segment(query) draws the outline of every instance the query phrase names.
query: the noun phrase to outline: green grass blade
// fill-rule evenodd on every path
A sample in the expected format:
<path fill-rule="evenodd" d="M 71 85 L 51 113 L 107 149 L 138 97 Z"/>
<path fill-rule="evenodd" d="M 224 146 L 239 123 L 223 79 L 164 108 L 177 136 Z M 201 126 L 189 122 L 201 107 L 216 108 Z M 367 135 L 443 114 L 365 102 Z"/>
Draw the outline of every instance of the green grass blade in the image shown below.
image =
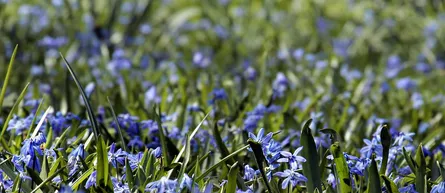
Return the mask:
<path fill-rule="evenodd" d="M 250 147 L 249 145 L 246 145 L 234 152 L 229 155 L 230 156 L 225 157 L 219 161 L 219 162 L 212 166 L 201 174 L 201 175 L 197 177 L 195 181 L 198 182 L 201 180 L 211 172 L 217 168 L 225 162 L 234 156 L 241 152 Z"/>
<path fill-rule="evenodd" d="M 384 175 L 381 175 L 382 180 L 383 178 L 384 184 L 385 182 L 386 189 L 388 192 L 389 193 L 399 193 L 399 191 L 397 185 L 390 179 Z"/>
<path fill-rule="evenodd" d="M 376 161 L 375 160 L 375 156 L 374 154 L 371 161 L 371 165 L 368 171 L 369 174 L 368 179 L 368 193 L 380 193 L 382 192 L 381 187 L 380 177 L 379 174 Z"/>
<path fill-rule="evenodd" d="M 381 165 L 380 170 L 380 174 L 385 174 L 387 166 L 388 159 L 390 146 L 391 146 L 391 134 L 390 136 L 388 125 L 384 124 L 386 125 L 383 125 L 380 135 L 383 148 L 383 156 Z"/>
<path fill-rule="evenodd" d="M 410 154 L 408 154 L 408 153 L 404 147 L 403 146 L 402 150 L 405 160 L 413 173 L 416 173 L 416 168 L 413 162 L 413 160 Z"/>
<path fill-rule="evenodd" d="M 274 192 L 270 184 L 269 183 L 265 170 L 266 165 L 265 167 L 264 163 L 266 163 L 266 159 L 264 156 L 261 144 L 256 142 L 249 139 L 248 142 L 248 143 L 252 150 L 254 154 L 255 159 L 259 170 L 262 176 L 264 184 L 265 184 L 269 192 L 272 193 Z"/>
<path fill-rule="evenodd" d="M 109 175 L 108 166 L 109 166 L 108 159 L 108 155 L 106 146 L 102 136 L 98 136 L 97 147 L 97 170 L 96 183 L 97 183 L 99 187 L 104 187 L 108 186 Z"/>
<path fill-rule="evenodd" d="M 42 98 L 33 118 L 31 124 L 29 128 L 29 131 L 32 131 L 34 129 L 34 125 L 38 116 L 38 114 L 40 111 L 43 105 L 44 101 L 44 99 Z M 31 132 L 27 132 L 27 134 L 26 138 L 29 138 L 29 136 Z"/>
<path fill-rule="evenodd" d="M 59 169 L 54 173 L 43 181 L 35 188 L 33 188 L 35 189 L 30 192 L 33 193 L 34 193 L 43 187 L 47 183 L 53 179 L 61 172 L 66 168 L 61 168 Z"/>
<path fill-rule="evenodd" d="M 76 180 L 71 187 L 73 190 L 77 190 L 79 186 L 80 185 L 86 180 L 87 180 L 89 176 L 93 173 L 94 168 L 92 167 L 84 173 L 77 179 Z"/>
<path fill-rule="evenodd" d="M 3 107 L 3 103 L 6 92 L 6 91 L 10 77 L 11 77 L 12 69 L 12 67 L 14 63 L 15 58 L 17 53 L 18 45 L 16 45 L 12 54 L 8 68 L 6 74 L 3 85 L 1 90 L 0 97 L 0 109 L 4 108 Z M 0 110 L 0 116 L 1 114 L 2 110 L 1 112 Z"/>
<path fill-rule="evenodd" d="M 162 122 L 161 121 L 160 116 L 156 110 L 156 107 L 153 107 L 153 110 L 158 127 L 158 131 L 161 145 L 162 153 L 165 159 L 164 160 L 162 163 L 163 163 L 163 167 L 165 167 L 170 164 L 169 159 L 170 161 L 169 156 L 166 139 L 165 137 L 164 130 L 162 126 Z"/>
<path fill-rule="evenodd" d="M 0 132 L 1 144 L 2 144 L 4 149 L 7 151 L 12 153 L 9 148 L 9 147 L 6 142 L 4 138 L 4 135 L 8 126 L 9 121 L 11 120 L 20 103 L 23 99 L 25 95 L 30 83 L 28 82 L 25 87 L 22 91 L 18 98 L 14 104 L 11 110 L 4 123 L 1 133 Z"/>
<path fill-rule="evenodd" d="M 339 142 L 335 142 L 335 143 L 331 145 L 330 149 L 333 156 L 334 157 L 335 169 L 336 178 L 338 179 L 339 183 L 337 186 L 339 190 L 338 191 L 342 193 L 350 193 L 352 192 L 351 181 L 349 173 L 348 165 L 347 164 L 342 151 L 341 150 Z"/>
<path fill-rule="evenodd" d="M 190 142 L 191 140 L 187 134 L 185 138 L 186 139 L 186 143 L 185 148 L 186 148 L 185 153 L 184 160 L 181 166 L 180 172 L 179 173 L 179 177 L 182 179 L 187 167 L 188 161 L 189 163 L 191 153 Z M 182 181 L 181 179 L 180 181 Z"/>
<path fill-rule="evenodd" d="M 134 187 L 134 181 L 133 174 L 131 169 L 130 164 L 127 157 L 126 159 L 125 157 L 125 164 L 126 172 L 126 176 L 130 190 Z"/>
<path fill-rule="evenodd" d="M 31 136 L 32 138 L 36 137 L 39 131 L 41 126 L 42 126 L 45 121 L 46 118 L 49 113 L 49 112 L 53 110 L 51 106 L 49 107 L 48 108 L 42 116 L 37 126 L 36 126 L 34 131 Z"/>
<path fill-rule="evenodd" d="M 319 155 L 317 151 L 316 145 L 309 126 L 313 119 L 309 119 L 305 124 L 301 132 L 300 146 L 303 146 L 302 153 L 302 157 L 306 158 L 306 162 L 303 162 L 303 173 L 308 180 L 306 184 L 308 192 L 314 192 L 315 189 L 322 190 L 321 175 L 319 164 L 318 164 L 320 160 Z"/>
<path fill-rule="evenodd" d="M 112 104 L 108 96 L 107 99 L 107 100 L 110 106 L 111 111 L 114 119 L 117 125 L 118 131 L 119 136 L 122 143 L 122 148 L 123 146 L 124 151 L 129 152 L 127 148 L 127 145 L 125 143 L 121 127 L 120 126 L 118 119 L 115 112 Z"/>
<path fill-rule="evenodd" d="M 63 56 L 61 53 L 60 54 L 66 65 L 74 81 L 78 88 L 79 92 L 80 92 L 87 110 L 87 112 L 89 119 L 91 123 L 91 126 L 95 136 L 95 139 L 98 140 L 99 131 L 98 128 L 99 128 L 97 122 L 94 112 L 86 94 L 76 75 L 68 62 Z"/>
<path fill-rule="evenodd" d="M 237 176 L 239 172 L 238 162 L 235 162 L 230 168 L 229 173 L 227 186 L 226 191 L 228 193 L 234 193 L 236 192 L 237 182 Z"/>
<path fill-rule="evenodd" d="M 418 166 L 416 170 L 416 178 L 415 183 L 416 191 L 419 193 L 426 193 L 427 191 L 426 168 L 426 163 L 424 155 L 423 148 L 422 144 L 420 144 L 417 149 L 416 154 L 416 165 Z"/>
<path fill-rule="evenodd" d="M 14 166 L 10 160 L 8 159 L 3 161 L 0 164 L 0 169 L 11 179 L 19 179 L 20 181 L 19 175 L 17 175 L 14 171 Z M 22 185 L 21 188 L 24 192 L 31 192 L 32 190 L 29 186 L 29 185 L 30 184 L 26 183 Z"/>

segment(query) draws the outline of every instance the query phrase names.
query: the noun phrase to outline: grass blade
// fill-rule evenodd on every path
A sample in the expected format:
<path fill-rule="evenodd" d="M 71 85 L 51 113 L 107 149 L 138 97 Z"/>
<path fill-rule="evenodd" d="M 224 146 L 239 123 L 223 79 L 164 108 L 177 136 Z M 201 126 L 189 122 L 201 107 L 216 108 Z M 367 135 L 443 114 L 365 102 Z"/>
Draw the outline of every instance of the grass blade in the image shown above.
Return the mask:
<path fill-rule="evenodd" d="M 349 173 L 348 165 L 347 164 L 342 151 L 341 150 L 339 142 L 335 142 L 335 143 L 331 145 L 330 149 L 333 156 L 334 157 L 335 169 L 336 178 L 339 180 L 338 191 L 344 193 L 350 193 L 352 192 L 351 181 Z"/>
<path fill-rule="evenodd" d="M 380 134 L 382 146 L 383 146 L 383 156 L 380 170 L 380 174 L 385 174 L 387 166 L 388 159 L 390 146 L 391 146 L 391 136 L 389 132 L 389 128 L 386 124 L 382 126 L 382 129 Z"/>
<path fill-rule="evenodd" d="M 168 152 L 166 140 L 163 127 L 162 128 L 162 123 L 160 117 L 160 116 L 156 110 L 156 106 L 152 108 L 154 109 L 153 110 L 158 127 L 158 131 L 161 145 L 162 153 L 162 154 L 165 158 L 165 161 L 163 161 L 163 167 L 165 167 L 170 164 L 169 159 L 169 154 Z"/>
<path fill-rule="evenodd" d="M 80 184 L 81 185 L 93 172 L 94 168 L 92 167 L 84 173 L 77 179 L 76 180 L 71 187 L 73 191 L 74 190 L 77 190 Z"/>
<path fill-rule="evenodd" d="M 230 168 L 229 173 L 227 186 L 226 191 L 228 193 L 234 193 L 236 192 L 237 182 L 237 176 L 239 171 L 238 162 L 235 162 Z"/>
<path fill-rule="evenodd" d="M 417 168 L 415 174 L 416 172 L 416 178 L 415 183 L 416 191 L 419 193 L 425 193 L 427 192 L 427 188 L 426 171 L 426 163 L 422 144 L 420 144 L 417 149 L 416 154 L 416 162 Z"/>
<path fill-rule="evenodd" d="M 225 162 L 230 159 L 234 156 L 241 152 L 250 147 L 249 145 L 246 145 L 234 152 L 228 156 L 220 160 L 219 162 L 212 166 L 201 174 L 201 175 L 196 178 L 195 181 L 198 182 L 201 180 L 211 172 L 217 168 Z"/>
<path fill-rule="evenodd" d="M 308 180 L 306 184 L 308 192 L 314 192 L 315 189 L 322 190 L 321 175 L 319 164 L 318 165 L 320 159 L 317 150 L 316 145 L 309 126 L 313 119 L 309 119 L 305 124 L 301 132 L 300 146 L 303 146 L 302 152 L 302 156 L 308 160 L 305 162 L 303 162 L 303 173 Z"/>
<path fill-rule="evenodd" d="M 367 187 L 369 188 L 368 193 L 380 193 L 382 192 L 380 178 L 378 170 L 376 161 L 375 160 L 375 156 L 374 154 L 371 161 L 371 165 L 368 172 L 369 174 L 368 181 L 368 185 Z"/>
<path fill-rule="evenodd" d="M 106 149 L 107 149 L 104 141 L 101 135 L 98 137 L 97 146 L 97 170 L 96 183 L 97 183 L 99 187 L 104 187 L 108 186 L 109 175 L 108 170 L 109 163 L 108 162 L 108 154 Z"/>
<path fill-rule="evenodd" d="M 66 65 L 70 73 L 74 80 L 74 81 L 78 88 L 80 92 L 87 110 L 88 116 L 91 123 L 91 126 L 95 136 L 95 139 L 98 140 L 99 131 L 98 128 L 99 128 L 97 122 L 94 112 L 86 94 L 76 75 L 68 62 L 63 56 L 61 53 L 60 54 Z"/>
<path fill-rule="evenodd" d="M 273 193 L 273 191 L 270 184 L 269 184 L 267 176 L 264 168 L 267 167 L 263 164 L 266 163 L 266 159 L 264 156 L 261 144 L 256 142 L 249 139 L 248 142 L 248 143 L 252 150 L 254 154 L 255 159 L 259 170 L 263 178 L 263 181 L 267 188 L 270 193 Z"/>
<path fill-rule="evenodd" d="M 18 107 L 20 103 L 23 99 L 25 95 L 30 83 L 28 82 L 25 87 L 22 91 L 17 100 L 14 104 L 11 110 L 4 123 L 1 133 L 0 132 L 1 143 L 6 151 L 11 152 L 8 145 L 7 144 L 4 138 L 4 133 L 5 133 L 8 126 L 9 121 L 12 119 L 13 115 Z"/>
<path fill-rule="evenodd" d="M 122 146 L 125 152 L 129 152 L 127 148 L 127 146 L 124 140 L 123 134 L 117 117 L 112 104 L 108 96 L 107 99 L 107 100 L 110 106 L 111 111 L 114 119 L 117 125 L 118 132 L 120 139 L 122 143 Z"/>
<path fill-rule="evenodd" d="M 6 91 L 10 77 L 11 77 L 12 67 L 17 53 L 18 45 L 16 45 L 12 54 L 8 68 L 6 74 L 3 85 L 1 90 L 0 97 L 0 109 L 4 108 L 3 107 L 3 102 L 6 92 Z M 1 110 L 0 113 L 1 115 Z"/>
<path fill-rule="evenodd" d="M 389 193 L 399 193 L 399 191 L 397 185 L 390 179 L 384 175 L 381 175 L 382 180 L 383 178 L 384 184 L 385 182 L 386 189 L 388 192 Z"/>
<path fill-rule="evenodd" d="M 57 170 L 57 171 L 47 178 L 35 188 L 33 188 L 35 189 L 30 192 L 33 193 L 37 191 L 44 186 L 46 186 L 44 185 L 53 179 L 61 172 L 66 168 L 61 168 Z"/>

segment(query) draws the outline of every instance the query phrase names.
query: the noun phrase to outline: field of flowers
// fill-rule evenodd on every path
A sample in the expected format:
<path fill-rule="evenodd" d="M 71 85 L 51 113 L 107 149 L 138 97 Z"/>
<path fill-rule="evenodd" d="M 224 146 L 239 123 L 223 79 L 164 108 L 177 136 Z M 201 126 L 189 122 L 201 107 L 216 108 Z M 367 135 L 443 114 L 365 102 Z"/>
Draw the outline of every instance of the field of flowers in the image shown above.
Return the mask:
<path fill-rule="evenodd" d="M 55 192 L 100 192 L 257 193 L 261 192 L 278 193 L 302 192 L 313 193 L 445 193 L 445 3 L 439 0 L 402 1 L 310 0 L 211 0 L 207 1 L 185 0 L 0 0 L 0 192 L 48 193 Z"/>

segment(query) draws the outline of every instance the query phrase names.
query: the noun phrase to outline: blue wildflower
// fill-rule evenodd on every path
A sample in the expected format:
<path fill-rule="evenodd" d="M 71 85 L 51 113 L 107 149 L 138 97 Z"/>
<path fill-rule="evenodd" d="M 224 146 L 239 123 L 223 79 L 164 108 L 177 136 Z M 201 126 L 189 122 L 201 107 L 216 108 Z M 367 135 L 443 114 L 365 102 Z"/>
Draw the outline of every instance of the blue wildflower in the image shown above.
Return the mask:
<path fill-rule="evenodd" d="M 292 187 L 295 187 L 298 183 L 307 181 L 307 178 L 303 175 L 294 170 L 291 170 L 287 169 L 283 172 L 277 172 L 273 175 L 284 179 L 282 183 L 282 189 L 286 189 L 288 186 L 290 181 Z"/>
<path fill-rule="evenodd" d="M 159 192 L 172 193 L 176 192 L 177 182 L 177 180 L 171 180 L 164 176 L 160 179 L 160 180 L 148 183 L 146 186 L 145 191 L 150 192 Z"/>
<path fill-rule="evenodd" d="M 281 162 L 289 163 L 289 164 L 291 167 L 291 169 L 296 170 L 298 169 L 298 164 L 303 163 L 301 162 L 306 162 L 306 159 L 303 157 L 298 155 L 299 153 L 303 148 L 304 147 L 300 147 L 296 149 L 293 154 L 289 152 L 285 151 L 282 151 L 280 152 L 283 157 L 283 158 L 278 159 L 277 162 Z"/>
<path fill-rule="evenodd" d="M 92 186 L 97 186 L 96 180 L 97 172 L 98 171 L 93 171 L 89 177 L 85 185 L 85 188 L 88 189 Z"/>
<path fill-rule="evenodd" d="M 403 78 L 399 79 L 396 83 L 396 87 L 400 89 L 405 89 L 403 90 L 409 91 L 415 89 L 417 87 L 417 83 L 415 81 L 408 77 Z"/>
<path fill-rule="evenodd" d="M 116 149 L 115 145 L 117 144 L 113 143 L 110 146 L 108 153 L 108 159 L 111 164 L 116 168 L 119 162 L 122 165 L 124 165 L 126 156 L 127 156 L 127 153 L 121 149 L 119 148 L 116 152 L 115 147 Z"/>
<path fill-rule="evenodd" d="M 360 153 L 366 157 L 366 158 L 370 158 L 372 154 L 372 153 L 376 153 L 378 157 L 382 155 L 383 148 L 382 146 L 377 139 L 378 138 L 373 138 L 372 141 L 368 140 L 369 139 L 364 139 L 366 146 L 363 147 L 360 151 Z"/>
<path fill-rule="evenodd" d="M 216 101 L 220 100 L 224 100 L 228 98 L 228 97 L 224 89 L 222 88 L 217 88 L 213 90 L 211 94 L 212 98 L 209 102 L 211 104 L 215 104 Z"/>

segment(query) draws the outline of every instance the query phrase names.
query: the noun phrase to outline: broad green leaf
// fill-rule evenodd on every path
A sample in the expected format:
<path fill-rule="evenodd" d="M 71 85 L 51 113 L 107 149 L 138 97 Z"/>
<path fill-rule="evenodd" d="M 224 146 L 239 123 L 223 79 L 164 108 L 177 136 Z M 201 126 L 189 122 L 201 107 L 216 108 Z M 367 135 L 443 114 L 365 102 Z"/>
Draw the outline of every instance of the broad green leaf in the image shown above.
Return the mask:
<path fill-rule="evenodd" d="M 263 179 L 263 181 L 267 188 L 270 193 L 271 193 L 275 192 L 270 185 L 264 168 L 268 166 L 263 164 L 267 163 L 266 159 L 264 156 L 261 144 L 257 142 L 253 141 L 249 139 L 248 142 L 248 143 L 252 150 L 254 154 L 255 159 L 259 170 Z"/>
<path fill-rule="evenodd" d="M 389 128 L 386 124 L 382 126 L 382 127 L 380 135 L 381 141 L 383 148 L 383 156 L 381 165 L 380 170 L 380 174 L 385 174 L 387 166 L 388 159 L 390 146 L 391 146 L 391 136 L 389 132 Z"/>
<path fill-rule="evenodd" d="M 226 191 L 228 193 L 234 193 L 236 192 L 237 182 L 237 178 L 239 170 L 238 163 L 239 162 L 235 162 L 230 168 L 228 179 Z"/>
<path fill-rule="evenodd" d="M 97 164 L 96 169 L 97 167 L 96 183 L 100 186 L 108 186 L 109 175 L 108 167 L 109 169 L 108 156 L 107 149 L 104 141 L 101 135 L 98 137 L 97 144 L 97 155 L 96 160 L 97 158 Z"/>
<path fill-rule="evenodd" d="M 368 193 L 380 193 L 382 192 L 380 178 L 378 170 L 376 161 L 375 160 L 375 155 L 372 156 L 371 165 L 368 170 L 368 175 L 369 173 L 368 180 Z"/>
<path fill-rule="evenodd" d="M 427 191 L 426 163 L 424 155 L 423 148 L 422 144 L 420 144 L 417 149 L 416 154 L 416 167 L 417 165 L 416 174 L 416 185 L 415 183 L 416 191 L 419 193 L 426 193 Z"/>
<path fill-rule="evenodd" d="M 74 190 L 78 190 L 79 186 L 80 185 L 86 180 L 87 180 L 89 176 L 93 173 L 94 168 L 92 167 L 84 173 L 78 178 L 77 178 L 71 186 L 72 189 Z"/>
<path fill-rule="evenodd" d="M 414 164 L 413 159 L 409 153 L 408 153 L 404 147 L 403 146 L 402 150 L 405 160 L 413 173 L 416 173 L 416 168 Z"/>
<path fill-rule="evenodd" d="M 126 173 L 126 177 L 130 190 L 132 190 L 134 186 L 134 179 L 133 175 L 128 158 L 125 158 L 125 163 Z"/>
<path fill-rule="evenodd" d="M 301 131 L 300 145 L 304 147 L 301 154 L 307 161 L 302 163 L 303 167 L 303 174 L 308 180 L 306 183 L 306 187 L 308 192 L 314 192 L 315 189 L 322 190 L 321 176 L 319 175 L 321 174 L 319 164 L 318 164 L 320 160 L 319 155 L 317 151 L 316 145 L 309 126 L 313 119 L 309 119 L 304 125 L 303 129 Z"/>
<path fill-rule="evenodd" d="M 347 164 L 342 151 L 340 147 L 340 142 L 336 142 L 330 146 L 331 154 L 332 154 L 334 158 L 335 168 L 335 175 L 339 182 L 337 186 L 339 192 L 344 193 L 350 193 L 352 192 L 351 181 L 349 173 L 348 165 Z"/>
<path fill-rule="evenodd" d="M 397 185 L 390 179 L 384 175 L 380 175 L 384 182 L 386 187 L 386 189 L 388 192 L 389 193 L 399 193 L 399 191 Z"/>

